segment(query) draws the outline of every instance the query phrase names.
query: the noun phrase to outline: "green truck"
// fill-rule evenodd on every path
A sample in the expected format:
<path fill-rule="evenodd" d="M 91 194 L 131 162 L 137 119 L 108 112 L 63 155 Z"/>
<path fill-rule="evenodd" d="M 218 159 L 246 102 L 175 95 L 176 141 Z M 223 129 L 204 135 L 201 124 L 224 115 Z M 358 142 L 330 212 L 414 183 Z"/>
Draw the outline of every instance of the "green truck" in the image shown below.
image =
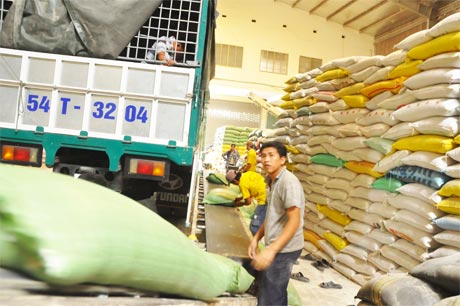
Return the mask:
<path fill-rule="evenodd" d="M 0 162 L 28 166 L 52 168 L 56 172 L 95 181 L 136 200 L 151 199 L 156 205 L 157 212 L 166 218 L 174 217 L 190 219 L 192 196 L 195 187 L 202 143 L 201 133 L 205 117 L 204 108 L 209 96 L 208 83 L 213 71 L 211 51 L 214 41 L 215 2 L 206 0 L 170 1 L 164 0 L 145 22 L 120 54 L 114 59 L 81 56 L 24 50 L 9 46 L 0 48 Z M 146 60 L 148 51 L 152 44 L 161 37 L 173 35 L 185 48 L 176 65 L 168 66 L 162 62 Z M 13 1 L 3 0 L 0 7 L 3 26 L 8 16 L 8 9 L 13 5 Z"/>

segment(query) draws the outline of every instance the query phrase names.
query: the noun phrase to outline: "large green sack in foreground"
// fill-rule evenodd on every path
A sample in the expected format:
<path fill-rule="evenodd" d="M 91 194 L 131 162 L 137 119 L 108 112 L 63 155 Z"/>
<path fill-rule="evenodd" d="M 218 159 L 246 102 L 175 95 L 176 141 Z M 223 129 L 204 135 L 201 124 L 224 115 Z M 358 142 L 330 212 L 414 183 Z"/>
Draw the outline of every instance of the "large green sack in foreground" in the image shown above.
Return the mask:
<path fill-rule="evenodd" d="M 8 237 L 9 241 L 0 242 L 2 248 L 17 248 L 3 253 L 7 255 L 0 265 L 20 270 L 36 278 L 55 285 L 69 285 L 81 283 L 112 284 L 206 300 L 210 300 L 226 292 L 241 293 L 247 290 L 253 279 L 242 266 L 227 258 L 205 252 L 199 248 L 178 229 L 148 209 L 134 201 L 115 192 L 96 184 L 43 170 L 0 164 L 0 226 L 3 238 Z M 14 261 L 8 254 L 20 254 Z"/>

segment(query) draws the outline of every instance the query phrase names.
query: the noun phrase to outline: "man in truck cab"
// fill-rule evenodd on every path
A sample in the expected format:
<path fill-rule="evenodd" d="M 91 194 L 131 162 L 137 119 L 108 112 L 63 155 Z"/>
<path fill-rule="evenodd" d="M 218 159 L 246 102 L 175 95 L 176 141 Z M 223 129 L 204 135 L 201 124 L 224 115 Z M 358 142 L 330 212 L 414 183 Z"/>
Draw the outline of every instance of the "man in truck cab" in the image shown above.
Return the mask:
<path fill-rule="evenodd" d="M 177 41 L 174 36 L 167 37 L 162 35 L 152 46 L 147 53 L 146 60 L 156 60 L 165 62 L 167 66 L 171 66 L 177 63 L 176 61 L 179 54 L 182 55 L 183 49 L 182 43 Z"/>

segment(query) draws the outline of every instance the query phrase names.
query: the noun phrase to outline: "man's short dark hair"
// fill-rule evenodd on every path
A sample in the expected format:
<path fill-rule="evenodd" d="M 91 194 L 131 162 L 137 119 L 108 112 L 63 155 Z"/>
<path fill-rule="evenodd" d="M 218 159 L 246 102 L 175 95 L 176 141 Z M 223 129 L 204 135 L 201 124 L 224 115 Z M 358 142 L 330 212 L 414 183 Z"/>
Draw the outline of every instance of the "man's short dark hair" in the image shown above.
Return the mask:
<path fill-rule="evenodd" d="M 287 157 L 287 150 L 284 144 L 280 142 L 276 141 L 271 141 L 263 143 L 260 149 L 260 152 L 264 152 L 262 151 L 266 148 L 271 148 L 269 147 L 275 148 L 280 156 L 281 157 Z"/>

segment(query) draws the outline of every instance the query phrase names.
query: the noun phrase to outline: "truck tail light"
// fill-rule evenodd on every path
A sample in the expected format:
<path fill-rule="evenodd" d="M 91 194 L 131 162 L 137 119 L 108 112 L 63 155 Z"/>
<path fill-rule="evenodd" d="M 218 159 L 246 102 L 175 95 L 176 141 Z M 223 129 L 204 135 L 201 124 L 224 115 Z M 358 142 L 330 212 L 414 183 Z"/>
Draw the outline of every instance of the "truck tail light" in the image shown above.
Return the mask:
<path fill-rule="evenodd" d="M 143 177 L 150 176 L 151 179 L 159 179 L 161 180 L 167 178 L 169 174 L 169 165 L 167 161 L 163 160 L 152 160 L 133 158 L 129 158 L 127 161 L 127 167 L 128 171 L 127 174 L 131 176 L 141 176 Z"/>
<path fill-rule="evenodd" d="M 41 147 L 26 146 L 22 145 L 14 144 L 9 144 L 1 143 L 1 162 L 8 163 L 26 165 L 37 166 L 41 166 Z"/>

